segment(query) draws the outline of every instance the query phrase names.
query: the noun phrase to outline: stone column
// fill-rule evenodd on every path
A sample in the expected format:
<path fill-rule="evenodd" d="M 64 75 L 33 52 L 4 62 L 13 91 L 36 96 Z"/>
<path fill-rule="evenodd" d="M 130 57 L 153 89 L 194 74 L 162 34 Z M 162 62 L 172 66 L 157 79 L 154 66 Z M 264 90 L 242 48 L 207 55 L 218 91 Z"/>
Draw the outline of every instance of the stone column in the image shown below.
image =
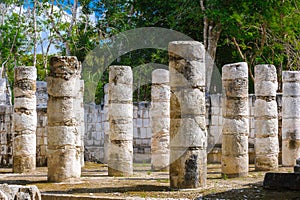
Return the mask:
<path fill-rule="evenodd" d="M 78 114 L 78 98 L 80 91 L 80 80 L 81 66 L 76 57 L 70 56 L 63 56 L 61 57 L 52 57 L 50 61 L 50 73 L 47 79 L 47 88 L 49 97 L 47 113 L 48 117 L 48 181 L 53 182 L 75 181 L 79 179 L 81 175 L 81 164 L 80 160 L 81 156 L 81 118 Z"/>
<path fill-rule="evenodd" d="M 277 79 L 277 75 L 275 66 L 271 65 L 255 65 L 255 96 L 256 96 L 254 117 L 255 121 L 255 169 L 258 171 L 263 171 L 278 170 L 278 155 L 279 151 L 278 134 L 278 118 L 276 97 L 276 93 L 278 86 Z"/>
<path fill-rule="evenodd" d="M 109 137 L 110 141 L 109 146 L 108 171 L 108 176 L 121 176 L 132 175 L 133 171 L 133 116 L 132 93 L 132 86 L 133 80 L 131 67 L 127 66 L 110 66 L 109 71 L 109 118 L 110 132 Z"/>
<path fill-rule="evenodd" d="M 169 75 L 169 71 L 162 69 L 157 69 L 152 72 L 152 79 L 151 98 L 151 102 L 150 115 L 152 131 L 151 146 L 151 164 L 152 170 L 156 171 L 160 170 L 164 170 L 168 169 L 169 163 L 169 140 L 170 118 L 170 96 Z"/>
<path fill-rule="evenodd" d="M 295 160 L 300 157 L 300 71 L 284 71 L 282 75 L 283 81 L 283 86 L 282 109 L 282 166 L 293 166 L 296 164 Z"/>
<path fill-rule="evenodd" d="M 84 167 L 85 164 L 84 159 L 84 150 L 85 132 L 84 115 L 84 80 L 80 80 L 80 89 L 77 101 L 78 105 L 78 114 L 80 118 L 80 126 L 81 144 L 81 156 L 80 160 L 81 164 L 81 167 Z"/>
<path fill-rule="evenodd" d="M 171 91 L 170 106 L 170 172 L 170 188 L 193 188 L 204 187 L 206 186 L 207 154 L 206 150 L 207 144 L 207 136 L 205 115 L 206 111 L 205 102 L 205 51 L 204 47 L 200 42 L 192 41 L 177 41 L 169 43 L 169 62 L 170 84 Z"/>
<path fill-rule="evenodd" d="M 37 76 L 35 67 L 27 67 L 23 66 L 14 68 L 14 127 L 13 150 L 13 172 L 19 173 L 29 172 L 36 169 L 36 130 L 37 124 L 36 101 L 36 80 Z"/>
<path fill-rule="evenodd" d="M 104 89 L 104 105 L 103 109 L 104 113 L 103 125 L 104 137 L 104 163 L 108 163 L 109 154 L 108 149 L 109 151 L 109 142 L 110 144 L 109 133 L 110 129 L 109 128 L 109 113 L 108 94 L 108 90 L 109 84 L 105 84 Z"/>
<path fill-rule="evenodd" d="M 229 178 L 247 176 L 248 172 L 248 146 L 249 124 L 249 113 L 248 90 L 248 67 L 246 62 L 224 65 L 222 69 L 222 82 L 224 89 L 224 97 L 222 109 L 223 118 L 222 139 L 222 157 L 221 161 L 222 167 L 222 175 Z"/>

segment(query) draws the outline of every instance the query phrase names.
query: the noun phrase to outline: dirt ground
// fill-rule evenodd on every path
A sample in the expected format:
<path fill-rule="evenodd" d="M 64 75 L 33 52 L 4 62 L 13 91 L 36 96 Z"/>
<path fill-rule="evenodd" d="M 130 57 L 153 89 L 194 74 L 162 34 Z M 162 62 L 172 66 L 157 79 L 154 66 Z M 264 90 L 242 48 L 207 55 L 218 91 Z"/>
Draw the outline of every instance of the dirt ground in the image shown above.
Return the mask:
<path fill-rule="evenodd" d="M 169 187 L 169 179 L 168 172 L 151 172 L 149 164 L 134 164 L 134 175 L 130 177 L 107 177 L 107 165 L 92 163 L 87 163 L 82 170 L 82 177 L 80 182 L 72 183 L 47 183 L 47 168 L 38 168 L 35 172 L 28 174 L 13 174 L 11 168 L 0 169 L 0 184 L 6 183 L 10 184 L 31 185 L 36 185 L 43 194 L 70 194 L 81 197 L 85 196 L 103 198 L 107 197 L 121 199 L 129 198 L 133 199 L 146 198 L 144 199 L 161 198 L 200 199 L 267 199 L 300 199 L 300 191 L 283 191 L 265 190 L 262 186 L 263 179 L 265 172 L 254 172 L 254 166 L 250 166 L 250 171 L 248 177 L 242 178 L 226 179 L 222 179 L 220 173 L 220 164 L 208 164 L 208 171 L 207 187 L 195 190 L 171 190 Z M 280 172 L 292 172 L 293 168 L 285 168 L 281 167 Z"/>

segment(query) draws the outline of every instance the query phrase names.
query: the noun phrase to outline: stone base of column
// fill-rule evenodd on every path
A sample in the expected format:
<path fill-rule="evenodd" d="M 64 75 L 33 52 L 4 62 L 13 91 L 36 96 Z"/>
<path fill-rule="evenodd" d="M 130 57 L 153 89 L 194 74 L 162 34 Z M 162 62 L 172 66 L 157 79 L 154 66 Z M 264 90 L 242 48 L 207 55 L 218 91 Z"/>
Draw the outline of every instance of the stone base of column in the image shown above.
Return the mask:
<path fill-rule="evenodd" d="M 120 141 L 116 140 L 118 141 L 111 141 L 109 149 L 108 171 L 108 176 L 129 176 L 133 174 L 133 166 L 132 162 L 133 158 L 132 159 L 133 153 L 133 145 L 132 141 Z"/>
<path fill-rule="evenodd" d="M 152 153 L 151 162 L 151 170 L 154 171 L 168 171 L 169 169 L 169 152 L 168 154 L 160 153 Z"/>
<path fill-rule="evenodd" d="M 267 158 L 265 155 L 261 157 L 260 156 L 256 156 L 255 163 L 255 170 L 258 171 L 277 171 L 278 169 L 278 156 L 276 155 L 269 155 Z"/>
<path fill-rule="evenodd" d="M 21 173 L 28 172 L 32 171 L 36 169 L 36 164 L 35 166 L 36 160 L 36 156 L 34 155 L 26 155 L 28 156 L 23 155 L 21 156 L 14 156 L 13 159 L 13 164 L 14 162 L 13 168 L 13 172 L 16 173 Z"/>
<path fill-rule="evenodd" d="M 283 140 L 282 143 L 282 166 L 291 167 L 295 165 L 296 163 L 296 158 L 299 158 L 300 156 L 300 140 Z"/>
<path fill-rule="evenodd" d="M 227 156 L 222 155 L 222 177 L 227 178 L 244 177 L 248 175 L 248 158 L 248 154 L 245 154 L 245 155 L 237 157 Z M 246 162 L 247 164 L 245 164 Z"/>
<path fill-rule="evenodd" d="M 206 150 L 202 149 L 190 147 L 186 149 L 176 149 L 172 148 L 170 157 L 171 161 L 170 168 L 170 187 L 172 188 L 189 189 L 193 188 L 206 187 L 206 176 L 207 170 L 206 166 L 207 160 Z M 179 157 L 174 162 L 172 158 L 177 158 L 175 157 Z M 182 170 L 182 166 L 185 168 Z M 180 158 L 179 155 L 182 154 Z"/>
<path fill-rule="evenodd" d="M 48 181 L 51 182 L 76 182 L 80 180 L 81 173 L 80 152 L 80 148 L 67 148 L 67 147 L 63 149 L 58 149 L 54 150 L 48 149 Z"/>

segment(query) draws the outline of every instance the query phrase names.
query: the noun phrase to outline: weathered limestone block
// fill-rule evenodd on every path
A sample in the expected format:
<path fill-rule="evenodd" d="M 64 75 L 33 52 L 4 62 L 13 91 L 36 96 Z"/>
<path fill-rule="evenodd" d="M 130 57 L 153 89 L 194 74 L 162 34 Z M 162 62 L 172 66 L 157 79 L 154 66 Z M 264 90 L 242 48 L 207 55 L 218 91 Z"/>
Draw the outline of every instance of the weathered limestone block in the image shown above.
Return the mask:
<path fill-rule="evenodd" d="M 254 117 L 255 119 L 255 169 L 258 171 L 264 171 L 277 170 L 278 168 L 279 140 L 278 139 L 278 114 L 276 98 L 276 93 L 278 85 L 277 80 L 277 75 L 275 66 L 271 65 L 255 65 L 255 94 L 256 96 Z"/>
<path fill-rule="evenodd" d="M 108 146 L 109 150 L 108 151 L 109 154 L 108 159 L 108 176 L 117 176 L 132 175 L 133 171 L 133 116 L 132 93 L 132 84 L 133 80 L 131 67 L 127 66 L 110 66 L 109 71 L 109 87 L 108 91 L 109 105 L 109 124 L 110 128 L 109 137 L 110 142 Z M 127 88 L 123 91 L 121 90 Z"/>
<path fill-rule="evenodd" d="M 229 178 L 234 177 L 240 177 L 248 175 L 248 146 L 249 124 L 249 114 L 248 91 L 248 68 L 247 63 L 236 63 L 234 64 L 230 64 L 223 66 L 222 73 L 222 81 L 225 91 L 224 95 L 224 99 L 222 107 L 223 120 L 222 139 L 222 157 L 221 161 L 222 165 L 222 175 Z"/>
<path fill-rule="evenodd" d="M 79 179 L 81 174 L 80 155 L 80 150 L 75 148 L 71 146 L 66 145 L 65 148 L 53 149 L 50 147 L 48 147 L 48 181 L 55 182 L 60 182 L 75 181 Z M 55 168 L 51 166 L 56 166 L 56 168 Z"/>
<path fill-rule="evenodd" d="M 152 77 L 151 100 L 150 117 L 152 129 L 151 144 L 151 168 L 155 171 L 168 169 L 169 163 L 170 163 L 169 158 L 170 154 L 169 145 L 169 136 L 170 114 L 170 96 L 169 75 L 169 71 L 161 69 L 157 69 L 152 72 Z M 163 123 L 160 122 L 163 121 Z"/>
<path fill-rule="evenodd" d="M 191 188 L 206 187 L 206 168 L 207 154 L 206 150 L 207 146 L 207 135 L 205 117 L 206 112 L 205 105 L 205 49 L 201 43 L 194 41 L 177 41 L 169 43 L 169 56 L 170 88 L 171 90 L 170 105 L 170 184 L 171 188 Z"/>
<path fill-rule="evenodd" d="M 293 166 L 296 164 L 295 160 L 300 157 L 300 127 L 299 129 L 300 121 L 300 71 L 284 71 L 282 75 L 283 81 L 283 86 L 282 109 L 282 166 Z"/>
<path fill-rule="evenodd" d="M 191 188 L 204 187 L 206 186 L 207 168 L 207 162 L 206 149 L 203 149 L 195 147 L 190 147 L 188 150 L 180 148 L 176 149 L 177 148 L 170 149 L 170 157 L 178 157 L 180 154 L 180 158 L 174 161 L 170 164 L 170 176 L 172 176 L 172 179 L 170 179 L 170 184 L 172 188 Z M 180 170 L 179 166 L 184 166 L 183 170 Z M 172 167 L 174 167 L 177 166 L 174 170 Z M 175 170 L 177 174 L 174 174 Z"/>
<path fill-rule="evenodd" d="M 126 140 L 120 141 L 122 140 L 111 140 L 109 146 L 109 150 L 108 171 L 108 175 L 111 176 L 125 176 L 132 175 L 133 173 L 133 144 L 132 140 L 130 141 Z"/>
<path fill-rule="evenodd" d="M 14 107 L 14 111 L 15 111 L 14 115 L 14 119 L 16 123 L 14 123 L 14 128 L 15 132 L 30 131 L 35 132 L 36 128 L 33 127 L 36 126 L 37 120 L 37 116 L 35 110 L 32 110 L 32 112 L 28 111 L 27 113 L 23 112 L 22 113 L 22 108 L 17 108 L 15 105 Z"/>
<path fill-rule="evenodd" d="M 171 143 L 171 147 L 178 148 L 179 148 L 200 147 L 205 146 L 207 142 L 206 134 L 205 129 L 205 117 L 201 116 L 196 116 L 198 117 L 190 118 L 192 117 L 187 117 L 179 119 L 172 119 L 172 129 L 170 130 L 170 134 L 172 137 Z"/>
<path fill-rule="evenodd" d="M 168 132 L 168 131 L 170 128 L 170 119 L 166 120 L 168 119 L 163 120 L 155 118 L 156 119 L 152 118 L 151 120 L 151 124 L 152 123 L 156 124 L 156 126 L 152 126 L 151 128 L 153 133 L 156 132 L 160 132 L 158 131 L 163 130 L 163 132 Z"/>
<path fill-rule="evenodd" d="M 80 110 L 78 100 L 79 96 L 82 95 L 81 90 L 80 78 L 81 66 L 76 57 L 66 57 L 53 57 L 50 61 L 50 75 L 48 78 L 47 90 L 49 95 L 47 112 L 48 122 L 48 181 L 55 182 L 75 181 L 79 179 L 81 174 L 81 127 L 82 121 L 78 111 Z"/>
<path fill-rule="evenodd" d="M 13 150 L 13 172 L 18 173 L 28 172 L 36 169 L 36 130 L 37 124 L 36 101 L 36 97 L 35 93 L 36 89 L 36 67 L 27 67 L 23 66 L 21 67 L 16 67 L 14 70 L 14 81 L 15 79 L 14 88 L 14 127 Z"/>

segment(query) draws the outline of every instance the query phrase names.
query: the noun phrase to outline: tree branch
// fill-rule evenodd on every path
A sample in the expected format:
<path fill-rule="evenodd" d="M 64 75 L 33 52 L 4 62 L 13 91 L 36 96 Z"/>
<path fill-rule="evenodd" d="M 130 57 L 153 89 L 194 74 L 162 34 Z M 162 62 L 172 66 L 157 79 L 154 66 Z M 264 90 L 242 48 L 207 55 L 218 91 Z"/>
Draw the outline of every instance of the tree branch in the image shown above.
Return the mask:
<path fill-rule="evenodd" d="M 242 52 L 239 45 L 236 40 L 234 36 L 232 39 L 232 40 L 234 44 L 234 45 L 238 51 L 240 55 L 243 60 L 243 61 L 247 62 L 247 60 L 243 53 Z"/>
<path fill-rule="evenodd" d="M 232 39 L 232 40 L 235 46 L 244 62 L 247 62 L 248 64 L 246 56 L 243 54 L 241 50 L 239 45 L 236 40 L 234 36 Z M 255 78 L 254 80 L 254 76 L 251 69 L 252 62 L 249 67 L 248 65 L 248 69 L 249 75 L 252 81 L 254 82 Z"/>

